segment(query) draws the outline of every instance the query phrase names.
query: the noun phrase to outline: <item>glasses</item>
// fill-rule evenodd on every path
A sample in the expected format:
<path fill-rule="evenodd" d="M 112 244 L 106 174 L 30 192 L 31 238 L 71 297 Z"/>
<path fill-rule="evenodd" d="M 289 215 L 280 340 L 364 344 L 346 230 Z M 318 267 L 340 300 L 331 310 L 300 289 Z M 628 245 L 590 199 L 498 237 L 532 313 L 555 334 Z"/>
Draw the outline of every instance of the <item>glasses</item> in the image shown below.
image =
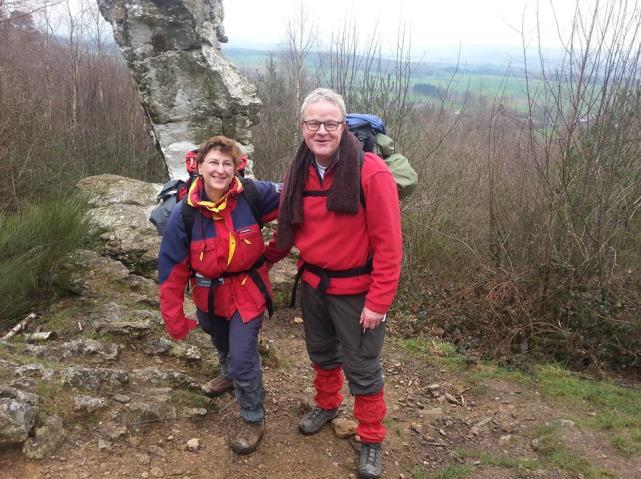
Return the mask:
<path fill-rule="evenodd" d="M 302 122 L 307 130 L 312 131 L 318 131 L 322 125 L 324 126 L 326 131 L 330 132 L 331 131 L 336 131 L 343 122 L 335 121 L 331 120 L 323 122 L 315 120 L 309 120 Z"/>
<path fill-rule="evenodd" d="M 219 169 L 221 165 L 225 170 L 229 170 L 234 168 L 235 164 L 232 162 L 224 162 L 210 161 L 206 163 L 208 165 L 214 169 Z"/>

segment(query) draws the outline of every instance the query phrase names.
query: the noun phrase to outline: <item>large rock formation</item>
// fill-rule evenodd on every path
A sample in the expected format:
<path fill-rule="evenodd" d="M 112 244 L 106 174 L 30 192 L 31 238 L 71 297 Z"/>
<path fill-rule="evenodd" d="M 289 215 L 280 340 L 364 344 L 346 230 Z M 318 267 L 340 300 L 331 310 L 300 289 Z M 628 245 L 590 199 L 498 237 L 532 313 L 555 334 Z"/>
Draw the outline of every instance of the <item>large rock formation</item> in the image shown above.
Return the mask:
<path fill-rule="evenodd" d="M 150 212 L 156 204 L 156 196 L 162 186 L 114 175 L 101 175 L 84 178 L 78 182 L 77 187 L 88 195 L 91 207 L 90 214 L 91 222 L 100 239 L 99 252 L 104 255 L 121 261 L 129 268 L 137 273 L 150 277 L 154 277 L 161 239 L 149 219 Z"/>
<path fill-rule="evenodd" d="M 165 156 L 170 178 L 186 177 L 183 161 L 185 153 L 212 135 L 223 134 L 236 140 L 251 150 L 249 128 L 255 121 L 260 103 L 254 86 L 247 81 L 220 52 L 220 42 L 227 42 L 223 26 L 223 0 L 97 0 L 102 16 L 113 26 L 115 39 L 128 64 L 140 92 L 143 105 L 150 119 L 158 142 Z"/>

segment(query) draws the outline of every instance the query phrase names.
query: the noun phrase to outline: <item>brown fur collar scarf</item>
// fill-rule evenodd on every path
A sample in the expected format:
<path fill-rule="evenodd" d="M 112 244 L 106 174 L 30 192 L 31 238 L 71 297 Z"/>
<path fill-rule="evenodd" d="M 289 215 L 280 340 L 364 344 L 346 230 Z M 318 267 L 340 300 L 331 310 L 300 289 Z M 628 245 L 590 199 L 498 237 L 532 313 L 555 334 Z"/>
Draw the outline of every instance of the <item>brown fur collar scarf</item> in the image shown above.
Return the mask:
<path fill-rule="evenodd" d="M 359 157 L 361 153 L 361 145 L 358 139 L 345 128 L 341 137 L 338 152 L 338 159 L 333 166 L 334 174 L 327 198 L 327 209 L 340 214 L 357 214 L 360 202 L 360 176 Z M 313 158 L 313 154 L 303 141 L 289 167 L 286 176 L 283 195 L 280 202 L 280 208 L 278 220 L 278 240 L 277 244 L 279 248 L 288 249 L 293 245 L 295 228 L 303 222 L 303 195 L 308 168 Z"/>

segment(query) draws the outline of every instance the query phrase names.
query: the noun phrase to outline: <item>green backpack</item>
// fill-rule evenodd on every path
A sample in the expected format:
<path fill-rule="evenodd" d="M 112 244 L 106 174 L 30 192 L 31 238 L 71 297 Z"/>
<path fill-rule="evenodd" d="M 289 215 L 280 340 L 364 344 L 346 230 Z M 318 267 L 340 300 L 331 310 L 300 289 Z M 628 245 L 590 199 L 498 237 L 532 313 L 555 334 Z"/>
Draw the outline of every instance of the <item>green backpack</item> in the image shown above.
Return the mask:
<path fill-rule="evenodd" d="M 397 185 L 398 193 L 400 199 L 406 198 L 415 190 L 418 180 L 417 174 L 410 164 L 408 159 L 399 153 L 395 152 L 394 140 L 385 134 L 386 128 L 382 119 L 373 114 L 349 113 L 346 117 L 346 121 L 350 132 L 359 140 L 362 146 L 363 152 L 374 152 L 383 159 L 392 173 Z M 363 198 L 361 193 L 361 202 L 364 204 Z"/>
<path fill-rule="evenodd" d="M 397 187 L 400 200 L 408 197 L 416 188 L 418 181 L 418 177 L 415 171 L 410 164 L 409 160 L 401 154 L 395 152 L 394 140 L 385 134 L 379 133 L 376 136 L 375 151 L 385 162 L 393 174 Z"/>

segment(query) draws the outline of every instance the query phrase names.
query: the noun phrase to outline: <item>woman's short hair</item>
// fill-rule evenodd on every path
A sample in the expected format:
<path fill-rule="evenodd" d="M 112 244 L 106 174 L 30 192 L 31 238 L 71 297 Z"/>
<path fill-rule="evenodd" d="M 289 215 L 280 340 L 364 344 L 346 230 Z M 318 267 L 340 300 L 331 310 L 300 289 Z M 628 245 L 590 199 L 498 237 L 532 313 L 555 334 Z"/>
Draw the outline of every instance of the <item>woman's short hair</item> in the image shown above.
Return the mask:
<path fill-rule="evenodd" d="M 342 116 L 341 121 L 345 120 L 346 116 L 346 109 L 345 102 L 342 96 L 331 89 L 325 88 L 317 88 L 307 95 L 302 104 L 300 112 L 300 119 L 304 121 L 304 115 L 305 111 L 310 104 L 323 101 L 331 103 L 338 107 Z"/>
<path fill-rule="evenodd" d="M 197 160 L 198 164 L 203 163 L 205 157 L 211 150 L 218 150 L 232 157 L 236 168 L 240 165 L 242 153 L 235 140 L 233 140 L 221 135 L 219 136 L 215 136 L 209 139 L 200 146 Z"/>

